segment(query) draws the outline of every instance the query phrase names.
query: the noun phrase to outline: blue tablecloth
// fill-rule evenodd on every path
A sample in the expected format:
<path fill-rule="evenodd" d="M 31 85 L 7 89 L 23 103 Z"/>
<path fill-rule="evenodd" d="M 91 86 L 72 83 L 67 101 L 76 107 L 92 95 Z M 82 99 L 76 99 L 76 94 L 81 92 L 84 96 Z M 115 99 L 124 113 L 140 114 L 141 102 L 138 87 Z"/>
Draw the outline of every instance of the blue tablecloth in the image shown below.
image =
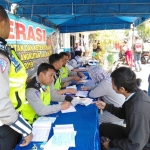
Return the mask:
<path fill-rule="evenodd" d="M 49 116 L 57 117 L 56 121 L 52 125 L 52 126 L 64 124 L 73 124 L 74 126 L 75 131 L 77 131 L 77 134 L 75 138 L 76 147 L 74 148 L 69 148 L 69 150 L 100 150 L 100 146 L 99 131 L 98 132 L 99 125 L 98 114 L 98 110 L 94 103 L 88 106 L 84 106 L 78 105 L 74 108 L 76 108 L 76 112 L 69 113 L 65 113 L 63 114 L 60 112 L 50 115 Z M 31 142 L 27 147 L 21 148 L 18 146 L 14 149 L 17 150 L 28 150 L 32 148 L 33 144 L 35 144 L 37 145 L 39 149 L 37 150 L 40 150 L 40 148 L 39 148 L 41 143 L 34 142 Z M 51 131 L 49 137 L 49 138 L 53 135 L 53 131 L 51 128 Z M 80 90 L 81 85 L 77 85 L 78 90 Z"/>

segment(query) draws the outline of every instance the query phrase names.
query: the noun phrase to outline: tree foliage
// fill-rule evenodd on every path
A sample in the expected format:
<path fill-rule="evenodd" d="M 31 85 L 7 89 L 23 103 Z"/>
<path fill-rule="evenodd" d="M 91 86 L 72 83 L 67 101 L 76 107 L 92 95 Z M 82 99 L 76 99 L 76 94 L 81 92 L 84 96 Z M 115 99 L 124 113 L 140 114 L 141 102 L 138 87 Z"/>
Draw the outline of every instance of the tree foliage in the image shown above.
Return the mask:
<path fill-rule="evenodd" d="M 138 26 L 137 26 L 136 30 L 138 31 L 138 35 L 143 39 L 144 42 L 146 39 L 150 39 L 150 23 L 149 25 L 147 20 L 146 22 L 143 23 Z"/>

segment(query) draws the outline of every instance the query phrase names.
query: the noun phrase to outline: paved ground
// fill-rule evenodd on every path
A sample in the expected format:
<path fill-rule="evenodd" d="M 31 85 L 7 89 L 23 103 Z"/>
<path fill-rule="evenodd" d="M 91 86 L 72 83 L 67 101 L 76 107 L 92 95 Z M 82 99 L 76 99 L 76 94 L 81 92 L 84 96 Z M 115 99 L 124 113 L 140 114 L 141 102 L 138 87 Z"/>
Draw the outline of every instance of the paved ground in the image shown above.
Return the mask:
<path fill-rule="evenodd" d="M 150 64 L 145 64 L 147 65 L 142 65 L 142 71 L 140 72 L 135 72 L 137 76 L 137 78 L 141 78 L 142 80 L 142 82 L 141 89 L 149 91 L 148 90 L 148 77 L 150 73 Z"/>
<path fill-rule="evenodd" d="M 134 67 L 131 69 L 136 73 L 136 77 L 139 78 L 143 79 L 142 80 L 142 83 L 140 88 L 143 90 L 149 91 L 148 90 L 148 77 L 150 73 L 150 64 L 145 64 L 147 65 L 143 64 L 142 65 L 142 71 L 138 72 L 136 72 Z M 123 66 L 125 66 L 124 64 Z"/>

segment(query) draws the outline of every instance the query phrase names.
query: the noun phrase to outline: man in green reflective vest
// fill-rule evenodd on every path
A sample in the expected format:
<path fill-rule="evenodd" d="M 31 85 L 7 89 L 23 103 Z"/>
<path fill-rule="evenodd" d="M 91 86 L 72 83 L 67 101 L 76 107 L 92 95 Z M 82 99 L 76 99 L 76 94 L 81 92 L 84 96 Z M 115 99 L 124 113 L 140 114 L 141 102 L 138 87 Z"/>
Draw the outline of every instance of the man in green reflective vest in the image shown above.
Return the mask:
<path fill-rule="evenodd" d="M 11 63 L 10 68 L 9 81 L 10 91 L 9 96 L 11 101 L 13 105 L 17 111 L 21 111 L 23 109 L 24 103 L 26 103 L 27 102 L 25 97 L 25 93 L 26 83 L 27 77 L 26 70 L 23 64 L 18 57 L 14 49 L 11 49 L 11 58 L 10 56 Z"/>
<path fill-rule="evenodd" d="M 63 94 L 68 93 L 75 94 L 77 91 L 75 89 L 71 88 L 62 89 L 62 90 L 60 89 L 64 86 L 62 85 L 67 83 L 64 83 L 72 80 L 75 78 L 73 76 L 68 78 L 69 77 L 65 78 L 61 78 L 60 73 L 60 69 L 62 68 L 62 64 L 63 64 L 61 56 L 58 54 L 52 54 L 49 58 L 49 62 L 52 66 L 53 65 L 56 70 L 56 74 L 54 78 L 54 83 L 51 84 L 52 87 L 54 84 L 54 89 L 57 90 L 57 94 Z"/>
<path fill-rule="evenodd" d="M 21 138 L 23 140 L 20 145 L 21 146 L 27 146 L 30 142 L 32 139 L 32 128 L 15 109 L 10 99 L 11 99 L 9 92 L 10 92 L 9 78 L 9 74 L 11 71 L 11 52 L 11 48 L 6 46 L 7 42 L 4 40 L 9 37 L 10 27 L 10 22 L 7 13 L 4 8 L 0 5 L 0 149 L 3 150 L 11 150 L 15 148 L 18 143 L 20 143 Z"/>
<path fill-rule="evenodd" d="M 22 113 L 23 117 L 31 124 L 40 116 L 46 115 L 50 114 L 55 113 L 61 110 L 67 109 L 70 107 L 70 103 L 72 100 L 72 98 L 67 100 L 68 101 L 64 101 L 62 104 L 50 105 L 51 99 L 50 84 L 53 82 L 55 74 L 55 68 L 51 65 L 46 63 L 42 63 L 38 68 L 36 77 L 32 78 L 32 80 L 27 83 L 26 94 L 27 101 L 30 102 L 24 106 L 24 108 L 21 113 Z"/>
<path fill-rule="evenodd" d="M 70 82 L 72 80 L 79 81 L 80 79 L 78 76 L 77 72 L 69 71 L 66 66 L 67 62 L 69 59 L 68 54 L 65 52 L 61 52 L 60 55 L 62 59 L 62 61 L 63 63 L 61 68 L 60 71 L 61 78 L 70 79 Z"/>

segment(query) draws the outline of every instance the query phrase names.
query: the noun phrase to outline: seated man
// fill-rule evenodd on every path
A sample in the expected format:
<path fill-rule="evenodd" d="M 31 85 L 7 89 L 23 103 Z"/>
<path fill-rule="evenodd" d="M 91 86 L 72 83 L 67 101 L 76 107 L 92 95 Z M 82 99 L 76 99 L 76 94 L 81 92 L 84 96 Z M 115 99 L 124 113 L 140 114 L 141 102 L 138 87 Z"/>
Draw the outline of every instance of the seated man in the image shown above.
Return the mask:
<path fill-rule="evenodd" d="M 62 104 L 50 105 L 51 100 L 50 85 L 53 81 L 55 73 L 55 68 L 51 65 L 46 63 L 42 63 L 38 68 L 36 77 L 32 78 L 32 80 L 27 83 L 26 92 L 26 98 L 28 102 L 24 107 L 22 111 L 21 112 L 24 118 L 31 124 L 40 116 L 46 115 L 54 113 L 57 113 L 58 111 L 66 109 L 70 107 L 70 103 L 72 99 L 72 98 L 67 101 L 63 102 Z"/>
<path fill-rule="evenodd" d="M 75 69 L 73 66 L 71 62 L 71 54 L 68 52 L 66 52 L 68 56 L 69 59 L 66 66 L 68 67 L 66 68 L 70 71 L 77 72 L 77 74 L 81 77 L 85 77 L 85 75 L 81 72 L 83 71 L 87 71 L 88 69 L 87 68 L 83 69 L 79 69 L 75 67 Z M 75 60 L 74 59 L 74 61 L 75 61 Z"/>
<path fill-rule="evenodd" d="M 61 68 L 60 71 L 61 78 L 64 78 L 68 80 L 69 78 L 71 82 L 71 80 L 79 81 L 80 79 L 78 76 L 77 72 L 69 71 L 66 66 L 66 64 L 69 58 L 68 57 L 67 53 L 65 52 L 61 52 L 60 55 L 62 59 L 62 61 L 63 63 Z"/>
<path fill-rule="evenodd" d="M 77 92 L 75 89 L 71 88 L 62 89 L 61 91 L 61 89 L 63 85 L 63 82 L 65 85 L 64 81 L 67 81 L 74 80 L 74 76 L 71 77 L 66 79 L 65 78 L 61 78 L 60 76 L 60 72 L 59 70 L 61 69 L 62 65 L 62 59 L 60 55 L 58 54 L 52 54 L 49 58 L 49 63 L 54 66 L 55 70 L 56 70 L 56 74 L 54 78 L 54 81 L 51 85 L 51 90 L 53 90 L 52 92 L 54 96 L 54 93 L 61 94 L 69 93 L 74 94 Z"/>
<path fill-rule="evenodd" d="M 121 94 L 118 94 L 113 90 L 112 85 L 110 74 L 105 71 L 102 67 L 98 66 L 91 66 L 88 71 L 89 75 L 94 83 L 90 82 L 88 86 L 84 86 L 80 88 L 83 90 L 90 90 L 89 95 L 92 98 L 99 98 L 105 102 L 105 103 L 112 104 L 116 107 L 120 108 L 125 101 L 125 97 Z M 103 114 L 100 114 L 100 123 L 111 123 L 121 125 L 123 125 L 123 120 L 115 116 L 109 112 L 108 111 L 104 111 Z M 85 85 L 88 84 L 87 82 Z"/>
<path fill-rule="evenodd" d="M 103 143 L 104 148 L 108 149 L 109 148 L 117 148 L 120 150 L 149 150 L 150 148 L 150 99 L 147 94 L 146 94 L 136 86 L 136 76 L 134 72 L 130 69 L 126 67 L 121 67 L 111 73 L 112 81 L 112 86 L 116 93 L 120 93 L 126 97 L 126 100 L 124 104 L 120 108 L 116 108 L 113 104 L 108 104 L 99 100 L 96 104 L 100 110 L 101 109 L 102 109 L 106 110 L 120 118 L 126 120 L 126 127 L 108 123 L 105 123 L 101 124 L 99 130 L 100 130 L 100 134 L 101 136 L 109 138 L 109 140 Z"/>

